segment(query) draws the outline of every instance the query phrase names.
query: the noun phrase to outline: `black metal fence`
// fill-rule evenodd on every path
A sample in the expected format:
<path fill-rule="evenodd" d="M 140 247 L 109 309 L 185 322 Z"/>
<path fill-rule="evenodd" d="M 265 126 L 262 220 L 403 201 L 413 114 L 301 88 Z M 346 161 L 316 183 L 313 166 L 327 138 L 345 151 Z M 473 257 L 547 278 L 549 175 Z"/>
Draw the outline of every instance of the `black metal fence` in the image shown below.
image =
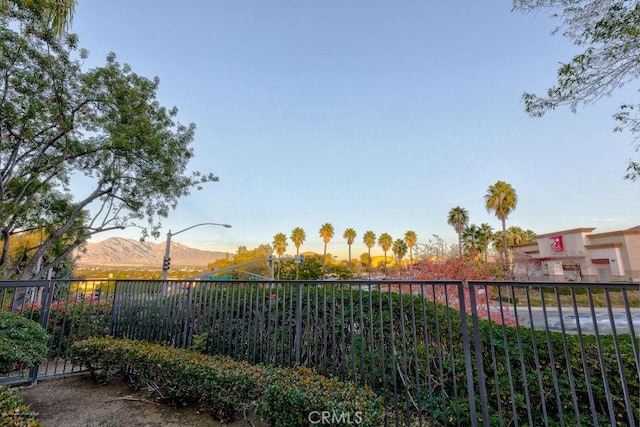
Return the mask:
<path fill-rule="evenodd" d="M 5 310 L 12 311 L 37 322 L 49 332 L 48 359 L 45 363 L 25 371 L 18 371 L 0 379 L 0 383 L 15 383 L 36 382 L 39 377 L 64 376 L 84 371 L 82 367 L 72 365 L 68 359 L 71 344 L 76 341 L 96 336 L 106 336 L 109 332 L 115 286 L 115 282 L 103 280 L 91 281 L 42 281 L 0 282 L 0 307 Z"/>
<path fill-rule="evenodd" d="M 102 282 L 98 296 L 93 285 L 79 297 L 80 282 L 57 283 L 50 299 L 67 308 L 54 317 L 60 330 L 52 339 L 52 350 L 66 349 L 71 341 L 99 334 L 147 340 L 262 363 L 284 366 L 306 365 L 321 373 L 355 381 L 371 387 L 384 397 L 387 408 L 386 421 L 389 425 L 492 425 L 511 426 L 639 425 L 640 362 L 637 333 L 640 322 L 640 291 L 637 284 L 480 282 L 408 282 L 330 281 L 323 282 L 147 281 Z M 32 307 L 24 312 L 37 319 L 42 317 Z M 75 319 L 74 311 L 84 313 Z"/>

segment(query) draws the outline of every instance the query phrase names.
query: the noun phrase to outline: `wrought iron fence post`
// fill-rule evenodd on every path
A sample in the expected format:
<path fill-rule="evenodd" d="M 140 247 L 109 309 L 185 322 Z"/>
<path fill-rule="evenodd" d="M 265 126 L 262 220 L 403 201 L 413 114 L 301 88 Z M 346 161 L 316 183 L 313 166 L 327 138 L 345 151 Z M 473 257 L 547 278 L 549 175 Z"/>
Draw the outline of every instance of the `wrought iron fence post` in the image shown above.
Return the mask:
<path fill-rule="evenodd" d="M 51 278 L 50 274 L 48 280 L 44 286 L 44 291 L 40 302 L 41 306 L 41 310 L 40 315 L 38 322 L 42 328 L 46 330 L 48 326 L 49 317 L 50 313 L 50 308 L 52 303 L 54 291 L 55 284 Z M 35 385 L 37 383 L 39 368 L 39 364 L 37 364 L 31 368 L 29 373 L 29 377 L 32 385 Z"/>
<path fill-rule="evenodd" d="M 458 293 L 460 309 L 461 329 L 464 352 L 466 374 L 466 378 L 469 404 L 470 420 L 472 426 L 476 427 L 478 424 L 475 396 L 475 392 L 474 377 L 471 359 L 471 345 L 469 337 L 465 303 L 464 287 L 463 282 L 458 282 Z"/>
<path fill-rule="evenodd" d="M 119 309 L 118 305 L 119 301 L 118 301 L 120 290 L 119 281 L 116 280 L 114 284 L 114 288 L 113 301 L 111 309 L 111 315 L 109 327 L 109 336 L 115 337 L 117 321 L 117 316 Z"/>
<path fill-rule="evenodd" d="M 190 327 L 190 318 L 192 291 L 192 283 L 189 282 L 187 290 L 187 302 L 185 310 L 185 316 L 183 332 L 182 348 L 186 348 L 188 343 L 188 338 L 190 330 L 189 325 Z"/>
<path fill-rule="evenodd" d="M 54 280 L 49 279 L 44 286 L 44 291 L 40 302 L 41 304 L 41 312 L 39 320 L 39 324 L 46 329 L 48 325 L 51 305 L 52 303 L 55 285 Z"/>
<path fill-rule="evenodd" d="M 295 361 L 298 366 L 301 362 L 301 353 L 302 331 L 302 285 L 298 282 L 296 282 L 296 293 L 297 297 L 296 304 L 296 324 L 295 343 L 294 341 L 295 349 Z"/>
<path fill-rule="evenodd" d="M 472 320 L 474 345 L 477 365 L 476 367 L 480 401 L 481 401 L 483 426 L 489 427 L 488 399 L 487 398 L 486 382 L 484 368 L 484 364 L 480 339 L 478 319 L 477 304 L 474 284 L 468 282 L 470 305 Z M 466 315 L 465 311 L 461 310 L 462 317 L 466 319 Z"/>

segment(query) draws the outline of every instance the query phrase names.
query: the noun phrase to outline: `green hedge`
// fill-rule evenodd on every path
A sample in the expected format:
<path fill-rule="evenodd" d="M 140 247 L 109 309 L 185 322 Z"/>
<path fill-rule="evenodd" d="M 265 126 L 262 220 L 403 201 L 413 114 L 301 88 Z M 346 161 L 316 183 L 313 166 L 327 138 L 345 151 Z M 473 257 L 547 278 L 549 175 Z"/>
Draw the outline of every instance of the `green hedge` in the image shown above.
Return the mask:
<path fill-rule="evenodd" d="M 31 367 L 44 360 L 47 354 L 47 343 L 49 338 L 45 330 L 36 322 L 6 311 L 0 309 L 0 374 L 7 374 L 13 371 Z"/>
<path fill-rule="evenodd" d="M 0 374 L 7 374 L 13 371 L 31 367 L 45 359 L 47 352 L 47 342 L 49 338 L 44 329 L 36 322 L 23 317 L 0 309 Z M 37 413 L 33 412 L 24 402 L 21 396 L 15 391 L 11 390 L 5 386 L 0 386 L 0 418 L 2 426 L 11 427 L 41 427 L 42 425 L 37 418 Z"/>
<path fill-rule="evenodd" d="M 109 301 L 89 301 L 62 300 L 53 302 L 49 312 L 47 331 L 51 337 L 48 347 L 52 356 L 65 357 L 69 355 L 70 347 L 73 342 L 93 337 L 103 337 L 108 335 L 111 318 L 111 314 L 113 303 Z M 22 314 L 35 319 L 39 319 L 41 315 L 41 308 L 36 306 Z"/>
<path fill-rule="evenodd" d="M 20 395 L 15 391 L 0 385 L 0 419 L 3 427 L 42 427 L 43 425 L 37 418 L 37 413 L 31 410 L 29 406 L 24 401 Z"/>
<path fill-rule="evenodd" d="M 346 417 L 357 418 L 360 426 L 379 426 L 382 422 L 382 400 L 369 389 L 316 374 L 306 368 L 287 369 L 261 365 L 253 365 L 224 356 L 208 356 L 186 350 L 156 345 L 139 341 L 102 338 L 73 343 L 72 359 L 75 363 L 87 365 L 95 378 L 119 371 L 126 372 L 135 385 L 153 383 L 160 386 L 162 395 L 175 401 L 187 403 L 203 403 L 209 407 L 213 416 L 223 421 L 233 420 L 248 412 L 253 412 L 276 426 L 299 426 L 308 424 L 310 414 L 325 411 L 336 414 L 336 419 L 344 421 Z"/>

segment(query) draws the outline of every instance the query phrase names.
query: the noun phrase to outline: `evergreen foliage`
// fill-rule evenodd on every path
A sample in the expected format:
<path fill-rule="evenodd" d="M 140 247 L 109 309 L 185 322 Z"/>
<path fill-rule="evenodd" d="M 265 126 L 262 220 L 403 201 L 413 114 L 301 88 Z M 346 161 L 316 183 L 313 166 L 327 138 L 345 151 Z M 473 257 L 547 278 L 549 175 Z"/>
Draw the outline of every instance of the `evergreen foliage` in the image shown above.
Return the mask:
<path fill-rule="evenodd" d="M 13 371 L 31 367 L 45 359 L 47 354 L 47 345 L 49 337 L 45 330 L 35 321 L 27 319 L 20 315 L 11 313 L 4 310 L 0 309 L 0 374 L 7 374 Z"/>

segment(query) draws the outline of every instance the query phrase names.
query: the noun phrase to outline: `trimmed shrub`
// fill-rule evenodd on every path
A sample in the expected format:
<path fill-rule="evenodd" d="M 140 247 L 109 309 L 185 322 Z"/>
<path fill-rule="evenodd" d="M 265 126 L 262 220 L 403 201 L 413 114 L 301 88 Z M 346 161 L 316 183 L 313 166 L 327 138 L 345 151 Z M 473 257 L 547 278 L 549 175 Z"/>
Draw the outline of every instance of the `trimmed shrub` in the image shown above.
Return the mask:
<path fill-rule="evenodd" d="M 151 344 L 146 342 L 100 338 L 74 343 L 72 347 L 72 361 L 86 365 L 95 379 L 118 372 L 124 372 L 135 386 L 153 383 L 159 387 L 162 395 L 178 403 L 199 403 L 208 406 L 213 416 L 223 421 L 230 421 L 250 412 L 254 412 L 275 425 L 284 427 L 306 425 L 312 412 L 329 411 L 357 416 L 360 426 L 379 426 L 382 422 L 382 401 L 371 389 L 359 386 L 351 382 L 324 377 L 304 368 L 290 369 L 251 364 L 237 361 L 225 356 L 208 356 L 185 350 Z"/>
<path fill-rule="evenodd" d="M 367 414 L 373 406 L 368 400 L 372 395 L 360 392 L 359 387 L 351 382 L 343 382 L 334 377 L 329 378 L 315 374 L 311 369 L 302 367 L 288 369 L 281 369 L 276 371 L 276 375 L 268 375 L 262 378 L 262 395 L 256 412 L 271 422 L 274 426 L 297 426 L 308 425 L 311 420 L 319 420 L 323 413 L 328 413 L 327 418 L 337 424 L 382 425 L 380 417 L 372 424 L 374 420 Z"/>
<path fill-rule="evenodd" d="M 49 338 L 45 330 L 36 322 L 6 311 L 0 309 L 0 374 L 7 374 L 13 371 L 31 367 L 44 360 L 47 354 L 47 343 Z"/>
<path fill-rule="evenodd" d="M 3 427 L 42 427 L 43 425 L 37 418 L 37 413 L 31 410 L 18 393 L 4 386 L 0 386 L 0 417 Z"/>

